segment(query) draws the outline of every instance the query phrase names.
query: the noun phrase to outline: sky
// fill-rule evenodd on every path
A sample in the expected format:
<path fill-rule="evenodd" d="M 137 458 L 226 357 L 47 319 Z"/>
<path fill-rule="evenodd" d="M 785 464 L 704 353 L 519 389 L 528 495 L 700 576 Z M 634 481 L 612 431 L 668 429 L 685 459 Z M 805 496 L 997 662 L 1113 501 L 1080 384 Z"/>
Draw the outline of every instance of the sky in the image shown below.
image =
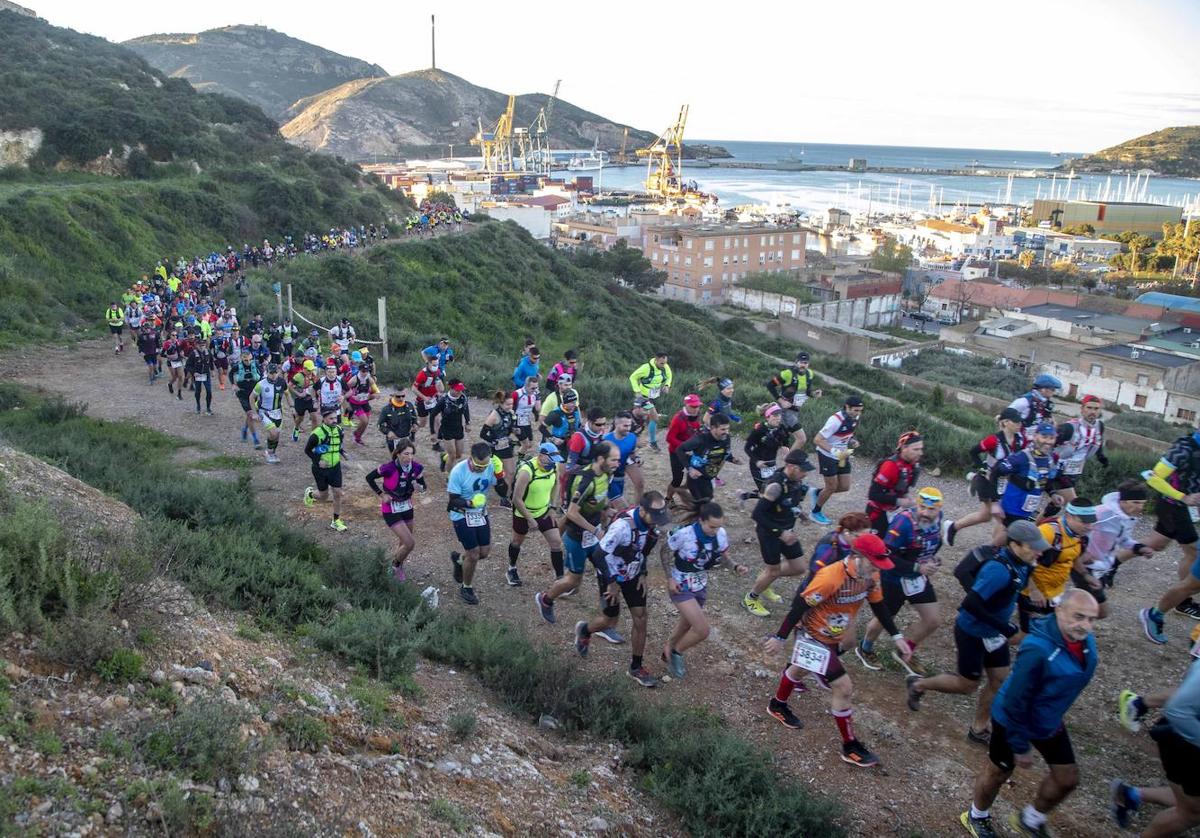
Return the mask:
<path fill-rule="evenodd" d="M 1015 149 L 1090 152 L 1167 126 L 1200 124 L 1200 1 L 1184 0 L 1009 0 L 1003 3 L 966 3 L 947 0 L 856 0 L 850 3 L 692 2 L 681 15 L 672 3 L 607 4 L 561 0 L 556 3 L 501 4 L 464 0 L 451 4 L 361 3 L 343 7 L 303 0 L 207 0 L 199 4 L 156 0 L 20 0 L 50 22 L 118 41 L 155 32 L 194 32 L 231 24 L 259 24 L 399 73 L 429 67 L 429 13 L 438 15 L 438 67 L 477 84 L 507 93 L 549 92 L 560 78 L 562 99 L 621 123 L 657 132 L 672 122 L 682 103 L 690 104 L 688 138 Z"/>

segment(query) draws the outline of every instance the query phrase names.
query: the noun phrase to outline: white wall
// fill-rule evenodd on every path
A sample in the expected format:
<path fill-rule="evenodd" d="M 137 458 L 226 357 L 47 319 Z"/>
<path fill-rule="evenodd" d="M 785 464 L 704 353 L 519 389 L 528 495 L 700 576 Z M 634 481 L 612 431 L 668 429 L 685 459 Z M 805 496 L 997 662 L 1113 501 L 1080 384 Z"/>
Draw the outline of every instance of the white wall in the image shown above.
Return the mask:
<path fill-rule="evenodd" d="M 535 239 L 546 239 L 550 238 L 551 221 L 552 215 L 541 207 L 506 205 L 494 205 L 480 208 L 482 212 L 494 219 L 502 221 L 510 219 L 529 232 Z"/>

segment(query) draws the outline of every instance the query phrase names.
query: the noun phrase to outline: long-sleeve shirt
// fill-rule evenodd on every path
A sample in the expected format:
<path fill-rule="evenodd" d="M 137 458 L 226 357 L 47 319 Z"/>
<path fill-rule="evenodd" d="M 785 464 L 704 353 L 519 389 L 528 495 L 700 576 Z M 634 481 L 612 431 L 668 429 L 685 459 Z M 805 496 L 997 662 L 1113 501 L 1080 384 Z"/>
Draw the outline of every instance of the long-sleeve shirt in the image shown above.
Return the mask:
<path fill-rule="evenodd" d="M 538 362 L 532 360 L 528 355 L 524 355 L 516 366 L 513 373 L 512 378 L 514 388 L 519 389 L 523 388 L 527 378 L 540 376 L 540 366 Z"/>
<path fill-rule="evenodd" d="M 1192 662 L 1183 680 L 1163 709 L 1163 713 L 1173 730 L 1180 736 L 1196 747 L 1200 747 L 1200 659 Z"/>
<path fill-rule="evenodd" d="M 673 454 L 679 446 L 694 436 L 700 430 L 701 422 L 699 415 L 692 417 L 681 410 L 673 416 L 669 425 L 666 439 L 669 453 Z"/>
<path fill-rule="evenodd" d="M 673 379 L 673 374 L 669 364 L 665 364 L 660 368 L 651 360 L 639 367 L 630 375 L 629 380 L 635 395 L 639 395 L 651 399 L 658 398 L 663 387 L 670 387 Z"/>
<path fill-rule="evenodd" d="M 1133 550 L 1136 544 L 1133 534 L 1137 520 L 1126 514 L 1120 507 L 1120 492 L 1113 492 L 1104 496 L 1098 510 L 1098 519 L 1089 532 L 1088 543 L 1084 559 L 1089 569 L 1094 573 L 1104 573 L 1112 569 L 1115 565 L 1117 551 L 1123 549 Z"/>

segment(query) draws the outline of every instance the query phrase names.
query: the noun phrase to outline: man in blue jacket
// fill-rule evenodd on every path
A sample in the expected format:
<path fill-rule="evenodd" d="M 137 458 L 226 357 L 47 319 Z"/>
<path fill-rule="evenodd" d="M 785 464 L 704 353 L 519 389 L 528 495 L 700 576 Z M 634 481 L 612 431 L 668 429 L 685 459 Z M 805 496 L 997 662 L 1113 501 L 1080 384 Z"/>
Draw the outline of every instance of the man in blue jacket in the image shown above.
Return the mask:
<path fill-rule="evenodd" d="M 514 389 L 522 389 L 529 378 L 538 378 L 540 374 L 540 353 L 537 347 L 530 345 L 515 368 L 512 377 Z"/>
<path fill-rule="evenodd" d="M 1090 681 L 1097 665 L 1097 649 L 1092 632 L 1099 613 L 1099 605 L 1090 593 L 1076 588 L 1065 596 L 1053 615 L 1035 621 L 1017 653 L 1012 672 L 1001 687 L 992 706 L 992 733 L 989 746 L 989 763 L 976 779 L 972 807 L 959 818 L 966 831 L 977 838 L 991 838 L 997 834 L 992 826 L 989 809 L 1016 766 L 1031 768 L 1034 748 L 1043 756 L 1050 770 L 1039 786 L 1033 802 L 1010 816 L 1009 827 L 1020 836 L 1050 836 L 1046 823 L 1049 813 L 1078 786 L 1079 771 L 1063 716 Z"/>

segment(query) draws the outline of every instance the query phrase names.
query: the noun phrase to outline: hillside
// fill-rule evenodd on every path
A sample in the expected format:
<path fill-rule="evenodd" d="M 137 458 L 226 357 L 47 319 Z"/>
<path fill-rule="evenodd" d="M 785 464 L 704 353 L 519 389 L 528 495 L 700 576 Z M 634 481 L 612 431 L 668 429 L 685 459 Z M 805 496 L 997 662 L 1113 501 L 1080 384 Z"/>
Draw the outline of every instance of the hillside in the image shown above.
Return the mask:
<path fill-rule="evenodd" d="M 1078 172 L 1107 172 L 1116 169 L 1138 170 L 1149 169 L 1163 175 L 1177 177 L 1200 177 L 1200 126 L 1181 126 L 1162 129 L 1068 162 L 1059 167 L 1065 170 L 1071 168 Z"/>
<path fill-rule="evenodd" d="M 134 271 L 147 272 L 162 256 L 194 255 L 230 244 L 354 223 L 380 222 L 403 206 L 401 197 L 358 170 L 324 155 L 310 154 L 283 141 L 272 121 L 253 105 L 220 94 L 200 95 L 183 79 L 169 79 L 121 46 L 7 11 L 0 11 L 0 124 L 6 129 L 0 162 L 0 344 L 56 336 L 79 325 L 96 326 L 100 310 L 128 285 Z"/>
<path fill-rule="evenodd" d="M 443 70 L 422 70 L 384 78 L 352 81 L 298 102 L 289 111 L 281 132 L 286 138 L 308 149 L 328 152 L 356 161 L 376 156 L 397 157 L 413 154 L 444 154 L 452 142 L 462 155 L 471 153 L 468 142 L 477 132 L 481 118 L 485 129 L 495 122 L 506 107 L 508 95 L 476 85 Z M 603 150 L 620 150 L 626 126 L 561 100 L 555 103 L 549 127 L 551 146 L 558 148 L 590 148 L 595 140 Z M 531 125 L 549 98 L 544 92 L 517 96 L 513 122 L 518 127 Z M 651 142 L 656 135 L 630 127 L 628 145 L 630 151 Z M 712 156 L 724 156 L 724 150 L 715 147 L 706 151 Z M 664 110 L 664 122 L 671 114 Z"/>
<path fill-rule="evenodd" d="M 244 99 L 258 106 L 272 118 L 281 119 L 291 105 L 301 99 L 338 86 L 350 80 L 389 75 L 382 67 L 355 58 L 342 55 L 262 26 L 234 25 L 196 33 L 147 35 L 124 42 L 127 47 L 167 75 L 188 80 L 198 91 L 223 93 Z"/>

